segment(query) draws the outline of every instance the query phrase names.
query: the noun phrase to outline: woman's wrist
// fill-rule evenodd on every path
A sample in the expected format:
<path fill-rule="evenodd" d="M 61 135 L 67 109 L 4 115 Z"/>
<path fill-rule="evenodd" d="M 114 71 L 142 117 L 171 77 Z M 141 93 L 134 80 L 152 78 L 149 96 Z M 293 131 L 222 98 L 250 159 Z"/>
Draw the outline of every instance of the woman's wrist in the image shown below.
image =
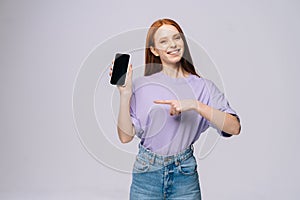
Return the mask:
<path fill-rule="evenodd" d="M 127 90 L 129 91 L 125 90 L 124 91 L 120 91 L 120 98 L 123 99 L 130 99 L 132 95 L 132 90 Z"/>
<path fill-rule="evenodd" d="M 194 110 L 199 113 L 201 113 L 203 107 L 203 103 L 199 101 L 197 101 L 196 99 L 195 104 Z"/>

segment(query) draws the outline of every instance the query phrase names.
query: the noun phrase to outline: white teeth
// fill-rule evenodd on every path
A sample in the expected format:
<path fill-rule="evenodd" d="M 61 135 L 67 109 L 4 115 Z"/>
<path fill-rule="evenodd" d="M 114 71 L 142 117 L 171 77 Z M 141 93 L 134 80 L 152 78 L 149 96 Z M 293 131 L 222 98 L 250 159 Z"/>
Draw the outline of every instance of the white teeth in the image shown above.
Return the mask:
<path fill-rule="evenodd" d="M 167 53 L 169 54 L 177 54 L 180 50 L 181 49 L 176 49 L 178 50 L 174 50 Z"/>

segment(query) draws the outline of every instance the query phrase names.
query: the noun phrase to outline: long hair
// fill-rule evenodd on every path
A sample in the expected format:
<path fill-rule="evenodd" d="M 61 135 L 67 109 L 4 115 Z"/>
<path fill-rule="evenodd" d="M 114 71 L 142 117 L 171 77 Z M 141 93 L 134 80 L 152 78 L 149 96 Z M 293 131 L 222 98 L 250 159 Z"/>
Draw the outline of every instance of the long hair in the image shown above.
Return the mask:
<path fill-rule="evenodd" d="M 181 66 L 183 70 L 196 76 L 201 77 L 196 73 L 195 69 L 187 43 L 187 42 L 182 30 L 178 24 L 174 21 L 170 19 L 160 19 L 154 22 L 150 27 L 146 38 L 145 59 L 145 67 L 144 76 L 148 76 L 161 71 L 162 69 L 162 63 L 160 57 L 155 56 L 151 51 L 150 48 L 151 46 L 154 47 L 154 35 L 158 29 L 159 28 L 163 25 L 171 25 L 175 27 L 179 32 L 180 33 L 184 43 L 184 52 L 182 57 L 180 61 L 181 62 Z"/>

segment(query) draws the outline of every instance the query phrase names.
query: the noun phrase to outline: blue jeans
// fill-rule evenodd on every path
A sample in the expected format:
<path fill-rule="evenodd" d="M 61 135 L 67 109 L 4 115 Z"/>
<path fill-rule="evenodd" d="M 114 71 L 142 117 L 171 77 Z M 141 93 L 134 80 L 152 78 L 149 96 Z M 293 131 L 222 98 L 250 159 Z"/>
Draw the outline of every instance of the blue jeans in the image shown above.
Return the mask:
<path fill-rule="evenodd" d="M 193 155 L 193 151 L 192 147 L 185 150 L 178 154 L 170 156 L 164 156 L 155 154 L 141 145 L 139 145 L 139 152 L 135 160 L 132 176 L 132 183 L 130 189 L 130 200 L 161 200 L 165 199 L 172 200 L 201 200 L 201 194 L 199 180 L 197 170 L 197 165 L 195 157 Z"/>

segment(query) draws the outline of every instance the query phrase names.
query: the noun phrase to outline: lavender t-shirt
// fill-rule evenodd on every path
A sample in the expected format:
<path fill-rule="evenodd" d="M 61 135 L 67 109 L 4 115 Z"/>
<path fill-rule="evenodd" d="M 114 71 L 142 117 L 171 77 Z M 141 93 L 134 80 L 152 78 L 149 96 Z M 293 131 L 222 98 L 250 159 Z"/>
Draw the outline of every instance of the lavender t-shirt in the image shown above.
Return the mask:
<path fill-rule="evenodd" d="M 130 103 L 130 113 L 136 134 L 141 140 L 141 144 L 155 153 L 163 155 L 172 155 L 180 152 L 195 142 L 199 138 L 200 134 L 212 125 L 211 123 L 194 110 L 186 111 L 176 116 L 169 115 L 170 105 L 160 104 L 154 104 L 154 100 L 173 100 L 195 99 L 214 108 L 237 116 L 236 112 L 231 108 L 223 93 L 219 90 L 213 82 L 207 79 L 198 77 L 194 75 L 190 75 L 185 78 L 173 78 L 167 75 L 162 72 L 158 72 L 150 76 L 139 77 L 133 81 L 133 94 Z M 218 129 L 218 133 L 225 136 L 229 135 Z"/>

